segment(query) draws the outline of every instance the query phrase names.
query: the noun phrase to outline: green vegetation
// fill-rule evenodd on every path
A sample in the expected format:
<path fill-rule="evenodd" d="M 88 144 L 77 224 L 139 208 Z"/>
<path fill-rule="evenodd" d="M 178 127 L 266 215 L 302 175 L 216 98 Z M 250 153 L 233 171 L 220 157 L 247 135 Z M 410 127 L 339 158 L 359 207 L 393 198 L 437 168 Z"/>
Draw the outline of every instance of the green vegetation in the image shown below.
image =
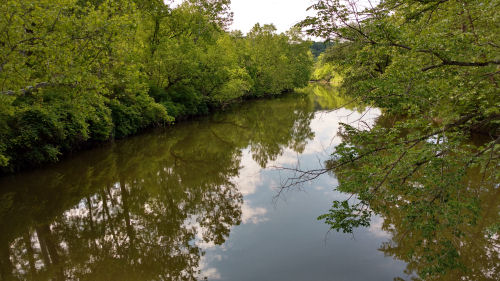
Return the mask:
<path fill-rule="evenodd" d="M 326 49 L 332 45 L 330 42 L 313 42 L 310 48 L 311 48 L 311 51 L 314 57 L 315 58 L 319 57 Z"/>
<path fill-rule="evenodd" d="M 315 81 L 329 82 L 333 82 L 334 80 L 338 81 L 339 76 L 336 72 L 336 68 L 334 64 L 330 61 L 326 60 L 324 54 L 321 54 L 317 59 L 315 63 L 314 71 L 313 71 L 311 79 Z"/>
<path fill-rule="evenodd" d="M 26 1 L 2 0 L 0 9 L 0 172 L 11 172 L 26 167 L 57 161 L 62 155 L 91 144 L 127 136 L 148 127 L 167 124 L 178 118 L 203 114 L 237 99 L 278 94 L 306 84 L 310 76 L 312 61 L 308 43 L 301 40 L 296 31 L 278 35 L 272 25 L 256 25 L 246 38 L 239 32 L 230 33 L 224 30 L 230 24 L 232 16 L 228 0 L 207 1 L 189 0 L 174 8 L 168 6 L 161 0 L 30 0 Z"/>
<path fill-rule="evenodd" d="M 381 109 L 383 114 L 374 126 L 365 125 L 359 128 L 344 123 L 342 132 L 343 142 L 337 148 L 326 170 L 305 173 L 304 177 L 314 178 L 319 173 L 334 172 L 339 180 L 338 190 L 352 194 L 352 199 L 345 201 L 335 201 L 330 213 L 320 217 L 338 231 L 351 232 L 355 226 L 368 226 L 373 212 L 386 218 L 384 229 L 394 234 L 394 241 L 382 249 L 409 263 L 409 272 L 413 271 L 426 280 L 443 280 L 444 276 L 451 276 L 449 280 L 492 280 L 499 276 L 497 264 L 470 272 L 464 262 L 477 255 L 470 253 L 471 245 L 462 242 L 478 236 L 498 262 L 499 228 L 495 220 L 484 220 L 486 213 L 495 214 L 498 220 L 499 204 L 488 202 L 487 190 L 498 190 L 500 179 L 499 165 L 500 135 L 500 48 L 500 0 L 477 1 L 441 0 L 418 1 L 385 0 L 374 6 L 361 7 L 354 1 L 322 0 L 311 6 L 318 14 L 305 20 L 300 24 L 312 35 L 336 39 L 335 44 L 321 58 L 343 77 L 341 92 L 352 99 Z"/>
<path fill-rule="evenodd" d="M 315 136 L 309 125 L 314 116 L 314 103 L 309 96 L 292 94 L 278 97 L 272 100 L 259 100 L 201 119 L 127 139 L 115 144 L 86 151 L 62 163 L 0 179 L 0 233 L 0 279 L 5 280 L 200 280 L 199 272 L 206 248 L 199 244 L 223 245 L 233 228 L 243 221 L 243 196 L 235 180 L 243 166 L 242 149 L 249 147 L 253 158 L 264 167 L 288 148 L 299 153 L 303 151 L 307 142 Z"/>

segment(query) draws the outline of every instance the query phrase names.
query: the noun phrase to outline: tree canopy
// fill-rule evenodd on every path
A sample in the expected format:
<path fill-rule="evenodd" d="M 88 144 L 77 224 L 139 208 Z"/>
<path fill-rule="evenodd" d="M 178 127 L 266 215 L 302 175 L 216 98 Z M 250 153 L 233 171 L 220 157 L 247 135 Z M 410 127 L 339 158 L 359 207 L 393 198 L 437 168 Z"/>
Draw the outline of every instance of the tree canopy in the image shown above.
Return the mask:
<path fill-rule="evenodd" d="M 241 98 L 281 93 L 307 83 L 312 64 L 308 42 L 303 41 L 294 34 L 278 34 L 275 29 L 256 26 L 249 36 L 245 37 L 237 32 L 231 33 L 226 30 L 232 19 L 229 0 L 187 0 L 174 8 L 159 0 L 29 0 L 25 1 L 2 0 L 0 7 L 0 138 L 0 171 L 8 172 L 57 160 L 63 155 L 87 145 L 133 134 L 147 127 L 162 125 L 187 116 L 203 114 Z"/>
<path fill-rule="evenodd" d="M 338 190 L 353 194 L 352 199 L 344 201 L 335 201 L 329 213 L 321 217 L 337 231 L 351 232 L 356 227 L 369 225 L 372 213 L 388 216 L 397 209 L 398 217 L 396 227 L 402 242 L 409 236 L 415 239 L 402 258 L 414 262 L 412 267 L 424 280 L 437 280 L 449 273 L 475 280 L 493 280 L 497 269 L 469 272 L 462 262 L 466 255 L 461 241 L 471 235 L 465 228 L 480 224 L 481 237 L 487 237 L 485 244 L 498 250 L 499 223 L 490 220 L 480 223 L 484 216 L 482 191 L 499 186 L 500 100 L 499 80 L 500 72 L 500 0 L 479 1 L 441 0 L 418 1 L 384 0 L 377 3 L 362 1 L 320 0 L 311 7 L 317 13 L 300 24 L 309 34 L 330 39 L 336 43 L 325 52 L 323 60 L 331 65 L 342 77 L 341 91 L 353 100 L 360 101 L 382 110 L 382 115 L 374 126 L 345 124 L 340 134 L 344 138 L 324 170 L 304 172 L 303 178 L 313 178 L 322 173 L 333 171 L 339 180 Z"/>

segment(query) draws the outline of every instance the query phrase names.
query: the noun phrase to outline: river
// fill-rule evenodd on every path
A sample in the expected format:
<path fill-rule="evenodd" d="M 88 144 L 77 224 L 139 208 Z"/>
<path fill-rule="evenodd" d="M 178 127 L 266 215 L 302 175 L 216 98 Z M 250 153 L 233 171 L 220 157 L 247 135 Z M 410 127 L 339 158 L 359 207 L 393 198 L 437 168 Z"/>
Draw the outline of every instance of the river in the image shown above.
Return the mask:
<path fill-rule="evenodd" d="M 331 110 L 344 104 L 345 100 L 335 94 L 335 88 L 314 85 L 304 93 L 287 94 L 277 98 L 249 101 L 213 115 L 179 123 L 172 127 L 153 130 L 91 150 L 78 153 L 54 165 L 0 179 L 0 276 L 2 280 L 207 280 L 392 280 L 396 277 L 410 278 L 406 262 L 382 251 L 383 245 L 391 240 L 391 234 L 382 229 L 384 219 L 375 216 L 370 227 L 356 229 L 353 234 L 329 232 L 328 226 L 316 217 L 328 212 L 332 200 L 348 197 L 334 190 L 337 183 L 334 175 L 325 174 L 313 181 L 284 190 L 279 189 L 294 173 L 279 167 L 307 169 L 321 168 L 341 139 L 337 134 L 340 122 L 361 126 L 374 123 L 380 111 L 351 104 L 346 108 Z"/>

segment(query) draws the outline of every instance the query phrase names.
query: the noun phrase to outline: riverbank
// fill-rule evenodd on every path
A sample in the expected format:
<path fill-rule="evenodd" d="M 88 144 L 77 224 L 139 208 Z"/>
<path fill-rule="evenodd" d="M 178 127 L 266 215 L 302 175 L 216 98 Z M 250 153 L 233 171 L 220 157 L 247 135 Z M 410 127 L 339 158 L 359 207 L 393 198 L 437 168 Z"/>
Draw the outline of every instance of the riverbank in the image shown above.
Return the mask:
<path fill-rule="evenodd" d="M 106 146 L 118 140 L 145 133 L 155 128 L 164 127 L 174 127 L 181 123 L 206 117 L 207 116 L 222 112 L 232 107 L 259 99 L 273 99 L 285 95 L 290 94 L 294 91 L 287 90 L 278 95 L 274 94 L 261 95 L 257 96 L 253 95 L 246 95 L 223 103 L 206 105 L 206 110 L 197 114 L 191 114 L 179 115 L 174 119 L 165 119 L 164 122 L 154 122 L 126 134 L 120 134 L 116 137 L 114 132 L 110 138 L 102 140 L 91 139 L 86 141 L 73 144 L 71 147 L 67 147 L 57 155 L 57 158 L 46 161 L 24 165 L 13 169 L 0 168 L 0 177 L 23 171 L 36 169 L 48 164 L 55 163 L 65 159 L 70 158 L 74 155 L 86 150 L 90 150 L 104 146 Z"/>

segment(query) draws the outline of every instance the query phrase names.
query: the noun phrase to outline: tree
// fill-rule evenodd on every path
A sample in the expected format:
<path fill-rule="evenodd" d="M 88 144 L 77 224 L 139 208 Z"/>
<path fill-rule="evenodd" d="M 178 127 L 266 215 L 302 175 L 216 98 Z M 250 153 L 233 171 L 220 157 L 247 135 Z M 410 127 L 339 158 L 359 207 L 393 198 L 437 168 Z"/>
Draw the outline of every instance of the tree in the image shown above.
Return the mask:
<path fill-rule="evenodd" d="M 215 23 L 219 27 L 224 30 L 228 29 L 232 23 L 233 19 L 233 12 L 230 10 L 231 0 L 188 0 L 188 2 L 193 4 L 194 6 L 198 8 L 200 12 L 207 16 L 211 23 Z"/>
<path fill-rule="evenodd" d="M 0 173 L 7 173 L 49 162 L 56 162 L 63 155 L 95 143 L 128 136 L 148 127 L 167 125 L 176 118 L 205 114 L 244 97 L 280 93 L 306 83 L 311 64 L 305 45 L 283 34 L 274 36 L 258 48 L 271 49 L 270 58 L 279 63 L 275 77 L 269 68 L 264 76 L 251 76 L 250 67 L 265 69 L 268 62 L 257 58 L 250 64 L 248 53 L 258 54 L 257 47 L 240 34 L 231 34 L 225 30 L 231 21 L 230 0 L 187 0 L 173 9 L 162 0 L 35 0 L 17 1 L 3 0 L 0 9 L 0 146 Z M 254 87 L 255 84 L 269 84 L 273 87 Z"/>
<path fill-rule="evenodd" d="M 42 0 L 24 1 L 3 1 L 1 8 L 0 26 L 3 31 L 0 38 L 0 70 L 2 105 L 0 138 L 2 144 L 0 148 L 2 167 L 9 171 L 50 161 L 56 161 L 60 155 L 77 148 L 86 142 L 109 140 L 115 135 L 129 134 L 157 122 L 161 123 L 169 120 L 166 111 L 147 96 L 147 87 L 140 72 L 141 64 L 135 63 L 141 52 L 140 43 L 136 38 L 135 27 L 139 21 L 132 1 L 101 1 L 96 4 L 71 0 L 46 1 Z M 125 120 L 119 112 L 129 111 L 128 117 L 135 120 Z"/>
<path fill-rule="evenodd" d="M 500 114 L 499 76 L 500 56 L 500 18 L 497 11 L 500 4 L 499 0 L 479 1 L 410 1 L 390 0 L 382 1 L 377 5 L 361 5 L 356 1 L 322 0 L 311 6 L 318 14 L 305 20 L 300 24 L 310 34 L 331 39 L 336 42 L 324 55 L 325 60 L 335 65 L 335 71 L 341 74 L 343 79 L 341 91 L 355 100 L 362 101 L 382 110 L 382 116 L 376 126 L 359 129 L 345 123 L 341 132 L 343 139 L 324 170 L 304 173 L 303 178 L 313 178 L 321 173 L 334 172 L 339 180 L 338 190 L 353 194 L 352 200 L 334 202 L 331 212 L 321 217 L 337 231 L 351 232 L 354 227 L 369 225 L 372 213 L 387 215 L 391 205 L 401 213 L 399 227 L 416 237 L 415 248 L 422 247 L 423 260 L 434 261 L 415 268 L 426 281 L 434 279 L 456 269 L 464 275 L 467 270 L 461 261 L 460 242 L 470 234 L 459 230 L 466 225 L 476 225 L 482 218 L 481 199 L 476 193 L 484 187 L 499 184 Z M 485 236 L 492 231 L 498 235 L 498 226 L 486 223 L 480 230 Z M 467 179 L 472 170 L 480 175 L 479 186 L 473 186 Z M 439 233 L 448 232 L 447 239 L 439 239 Z M 412 258 L 419 254 L 414 251 L 407 254 Z M 476 141 L 478 134 L 482 135 L 481 141 Z"/>
<path fill-rule="evenodd" d="M 275 25 L 270 24 L 262 25 L 256 24 L 247 35 L 245 59 L 246 67 L 254 82 L 251 92 L 255 95 L 273 94 L 275 95 L 296 88 L 305 86 L 309 80 L 312 67 L 312 55 L 309 49 L 310 43 L 302 40 L 297 31 L 292 29 L 286 34 L 277 34 Z"/>

